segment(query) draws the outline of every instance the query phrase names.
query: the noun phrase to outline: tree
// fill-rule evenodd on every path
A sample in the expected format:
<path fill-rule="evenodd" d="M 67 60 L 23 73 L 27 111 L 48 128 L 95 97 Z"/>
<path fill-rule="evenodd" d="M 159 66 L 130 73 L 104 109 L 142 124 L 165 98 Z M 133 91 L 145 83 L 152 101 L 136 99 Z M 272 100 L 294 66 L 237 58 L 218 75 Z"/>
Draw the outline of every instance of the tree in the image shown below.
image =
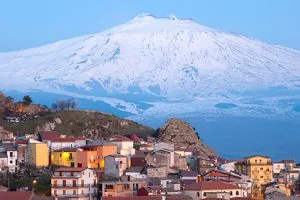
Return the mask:
<path fill-rule="evenodd" d="M 29 105 L 33 102 L 30 96 L 28 95 L 27 95 L 23 97 L 23 104 L 28 105 Z"/>

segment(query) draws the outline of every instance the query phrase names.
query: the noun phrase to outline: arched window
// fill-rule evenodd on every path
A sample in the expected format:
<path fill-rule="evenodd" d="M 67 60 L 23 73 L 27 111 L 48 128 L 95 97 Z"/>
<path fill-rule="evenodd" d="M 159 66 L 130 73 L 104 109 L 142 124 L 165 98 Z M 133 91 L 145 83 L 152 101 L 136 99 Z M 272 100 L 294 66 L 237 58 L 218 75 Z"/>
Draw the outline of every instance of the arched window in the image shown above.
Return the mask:
<path fill-rule="evenodd" d="M 239 195 L 239 191 L 236 191 L 236 195 Z"/>
<path fill-rule="evenodd" d="M 233 192 L 231 190 L 230 192 L 230 196 L 232 196 Z"/>

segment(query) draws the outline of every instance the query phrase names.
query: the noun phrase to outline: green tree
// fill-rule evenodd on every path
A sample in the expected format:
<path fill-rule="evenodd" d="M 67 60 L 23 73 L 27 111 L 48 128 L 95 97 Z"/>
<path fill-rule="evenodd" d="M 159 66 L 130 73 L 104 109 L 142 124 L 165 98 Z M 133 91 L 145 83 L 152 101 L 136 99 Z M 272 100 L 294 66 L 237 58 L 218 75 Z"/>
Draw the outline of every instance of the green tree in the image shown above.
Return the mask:
<path fill-rule="evenodd" d="M 29 105 L 33 102 L 30 96 L 28 95 L 27 95 L 23 97 L 23 102 L 25 105 Z"/>

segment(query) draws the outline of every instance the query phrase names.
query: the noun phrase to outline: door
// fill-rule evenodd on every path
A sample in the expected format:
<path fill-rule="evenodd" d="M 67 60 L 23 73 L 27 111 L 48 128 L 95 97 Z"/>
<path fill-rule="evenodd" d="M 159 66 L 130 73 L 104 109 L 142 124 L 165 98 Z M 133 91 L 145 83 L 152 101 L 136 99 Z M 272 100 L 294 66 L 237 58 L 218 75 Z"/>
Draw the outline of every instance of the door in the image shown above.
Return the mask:
<path fill-rule="evenodd" d="M 76 166 L 75 165 L 74 162 L 71 162 L 70 164 L 70 168 L 71 166 L 72 168 Z"/>

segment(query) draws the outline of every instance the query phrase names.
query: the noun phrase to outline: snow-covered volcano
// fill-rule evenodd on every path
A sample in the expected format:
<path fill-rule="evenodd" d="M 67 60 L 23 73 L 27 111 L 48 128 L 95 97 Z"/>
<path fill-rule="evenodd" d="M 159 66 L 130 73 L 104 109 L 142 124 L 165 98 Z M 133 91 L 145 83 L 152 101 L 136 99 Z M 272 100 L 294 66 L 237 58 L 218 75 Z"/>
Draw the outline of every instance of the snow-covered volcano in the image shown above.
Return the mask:
<path fill-rule="evenodd" d="M 159 18 L 149 15 L 141 15 L 122 25 L 111 28 L 102 32 L 61 41 L 40 47 L 16 52 L 0 53 L 0 90 L 51 94 L 52 100 L 56 95 L 73 96 L 83 101 L 90 100 L 103 103 L 116 111 L 126 112 L 131 117 L 141 120 L 155 117 L 200 114 L 204 116 L 219 116 L 225 114 L 242 116 L 277 117 L 298 116 L 300 108 L 300 51 L 269 44 L 245 36 L 212 29 L 201 25 L 190 19 L 178 19 L 174 17 Z M 85 108 L 90 107 L 85 102 Z M 48 98 L 43 96 L 43 100 Z"/>

